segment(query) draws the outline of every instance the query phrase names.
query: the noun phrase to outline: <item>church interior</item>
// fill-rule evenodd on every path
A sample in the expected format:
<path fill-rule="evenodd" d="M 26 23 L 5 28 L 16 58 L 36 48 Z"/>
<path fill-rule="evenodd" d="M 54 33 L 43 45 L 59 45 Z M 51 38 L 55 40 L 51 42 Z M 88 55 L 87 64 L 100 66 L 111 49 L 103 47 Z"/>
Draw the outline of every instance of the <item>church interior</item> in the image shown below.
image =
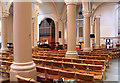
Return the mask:
<path fill-rule="evenodd" d="M 0 2 L 0 66 L 0 83 L 7 83 L 11 82 L 26 83 L 119 83 L 120 81 L 120 39 L 120 1 L 112 1 L 108 2 L 107 0 L 99 1 L 99 2 L 92 0 L 60 0 L 33 0 L 35 1 L 28 0 L 24 1 L 24 0 L 4 0 Z"/>

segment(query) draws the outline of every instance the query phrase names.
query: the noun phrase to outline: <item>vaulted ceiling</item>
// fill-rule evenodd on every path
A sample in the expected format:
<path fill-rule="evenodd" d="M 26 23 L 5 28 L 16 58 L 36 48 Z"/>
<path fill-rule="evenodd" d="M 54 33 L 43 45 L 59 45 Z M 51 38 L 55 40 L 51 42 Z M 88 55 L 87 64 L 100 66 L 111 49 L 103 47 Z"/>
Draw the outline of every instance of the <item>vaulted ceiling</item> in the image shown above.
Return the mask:
<path fill-rule="evenodd" d="M 64 7 L 65 3 L 63 2 L 55 2 L 55 4 L 59 14 L 61 13 Z"/>
<path fill-rule="evenodd" d="M 40 4 L 40 8 L 39 11 L 40 9 L 39 13 L 40 15 L 43 14 L 49 14 L 54 13 L 54 11 L 50 3 L 48 2 L 44 2 Z M 58 13 L 61 14 L 63 10 L 65 3 L 63 2 L 52 2 L 54 6 L 55 7 L 56 7 Z"/>
<path fill-rule="evenodd" d="M 54 12 L 50 4 L 48 3 L 50 2 L 43 2 L 42 4 L 41 2 L 39 9 L 39 13 L 40 15 L 45 14 L 50 14 Z"/>

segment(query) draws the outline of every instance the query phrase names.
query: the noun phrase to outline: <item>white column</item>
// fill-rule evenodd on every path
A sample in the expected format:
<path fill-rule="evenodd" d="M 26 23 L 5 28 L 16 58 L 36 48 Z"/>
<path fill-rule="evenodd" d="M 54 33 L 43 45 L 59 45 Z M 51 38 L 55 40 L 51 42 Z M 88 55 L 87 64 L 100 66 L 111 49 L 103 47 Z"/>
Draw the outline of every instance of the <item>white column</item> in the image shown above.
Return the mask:
<path fill-rule="evenodd" d="M 59 40 L 58 35 L 58 21 L 55 21 L 55 42 L 58 42 L 58 38 Z"/>
<path fill-rule="evenodd" d="M 96 42 L 95 48 L 100 48 L 100 16 L 96 16 L 95 23 L 95 44 Z"/>
<path fill-rule="evenodd" d="M 65 39 L 63 40 L 65 40 L 65 44 L 67 44 L 67 25 L 65 21 L 65 26 L 64 35 Z"/>
<path fill-rule="evenodd" d="M 14 12 L 13 23 L 13 28 L 14 36 L 13 34 L 14 40 L 13 39 L 14 45 L 14 61 L 12 65 L 11 64 L 10 77 L 10 81 L 17 81 L 16 75 L 19 75 L 26 78 L 31 78 L 35 80 L 36 80 L 36 67 L 32 60 L 32 52 L 31 39 L 31 35 L 32 19 L 32 3 L 30 2 L 17 2 L 17 0 L 15 0 L 13 10 L 14 10 L 13 14 Z"/>
<path fill-rule="evenodd" d="M 64 45 L 64 21 L 60 19 L 59 20 L 59 24 L 58 22 L 59 27 L 59 31 L 61 31 L 61 38 L 59 38 L 59 43 L 62 45 Z"/>
<path fill-rule="evenodd" d="M 79 41 L 79 21 L 77 21 L 77 40 L 76 44 L 80 44 L 78 43 Z"/>
<path fill-rule="evenodd" d="M 9 15 L 9 13 L 7 12 L 2 12 L 2 22 L 1 35 L 1 51 L 7 51 L 8 50 L 7 45 L 7 18 Z"/>
<path fill-rule="evenodd" d="M 74 3 L 67 3 L 67 17 L 68 31 L 68 39 L 67 50 L 65 58 L 66 57 L 73 58 L 77 58 L 78 52 L 77 54 L 76 47 L 76 4 Z"/>
<path fill-rule="evenodd" d="M 64 48 L 64 21 L 62 24 L 62 42 Z"/>
<path fill-rule="evenodd" d="M 80 44 L 78 43 L 79 41 L 79 20 L 77 20 L 77 39 L 76 44 Z M 79 19 L 80 6 L 78 8 L 77 19 Z"/>
<path fill-rule="evenodd" d="M 32 42 L 32 47 L 33 49 L 35 45 L 34 44 L 34 40 L 35 32 L 34 34 L 35 24 L 35 18 L 33 16 L 32 21 L 32 28 L 31 29 L 32 33 L 31 37 L 32 39 L 31 38 Z"/>
<path fill-rule="evenodd" d="M 37 20 L 38 16 L 39 13 L 36 13 L 35 18 L 34 31 L 34 46 L 37 47 L 37 35 L 38 37 L 37 30 L 37 26 L 38 20 L 37 22 L 38 18 Z"/>
<path fill-rule="evenodd" d="M 89 3 L 88 2 L 84 2 L 83 5 L 83 9 L 84 23 L 84 51 L 90 51 L 91 50 L 90 45 L 90 16 L 89 7 Z"/>
<path fill-rule="evenodd" d="M 91 51 L 93 51 L 94 47 L 94 38 L 91 38 L 91 43 L 90 41 L 91 45 Z M 91 34 L 94 34 L 94 20 L 92 24 L 91 22 Z"/>
<path fill-rule="evenodd" d="M 90 51 L 91 50 L 90 47 L 90 17 L 89 16 L 85 16 L 84 14 L 84 51 Z"/>

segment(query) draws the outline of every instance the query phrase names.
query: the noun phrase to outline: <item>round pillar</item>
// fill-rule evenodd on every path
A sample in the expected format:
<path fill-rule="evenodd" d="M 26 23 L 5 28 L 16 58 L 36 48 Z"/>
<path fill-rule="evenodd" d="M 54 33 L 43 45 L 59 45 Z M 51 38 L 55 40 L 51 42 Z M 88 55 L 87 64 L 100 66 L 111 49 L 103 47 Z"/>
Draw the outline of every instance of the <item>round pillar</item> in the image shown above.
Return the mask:
<path fill-rule="evenodd" d="M 77 58 L 78 52 L 77 54 L 76 45 L 76 4 L 72 3 L 68 3 L 70 4 L 67 4 L 67 17 L 68 31 L 68 38 L 67 49 L 66 56 L 64 57 L 73 58 Z"/>
<path fill-rule="evenodd" d="M 89 12 L 85 12 L 84 14 L 83 12 L 84 20 L 84 51 L 90 51 L 91 50 L 90 45 L 90 13 Z"/>
<path fill-rule="evenodd" d="M 56 21 L 55 24 L 55 42 L 58 42 L 58 21 Z"/>
<path fill-rule="evenodd" d="M 32 33 L 31 37 L 32 39 L 32 48 L 34 48 L 35 47 L 34 42 L 34 38 L 35 32 L 34 34 L 35 24 L 35 18 L 33 16 L 32 21 L 32 29 L 31 27 Z"/>
<path fill-rule="evenodd" d="M 15 0 L 13 10 L 14 10 L 13 15 L 14 13 L 13 22 L 13 28 L 14 36 L 13 34 L 14 40 L 13 39 L 14 45 L 14 61 L 12 65 L 11 64 L 10 77 L 10 81 L 17 81 L 16 75 L 21 75 L 19 76 L 27 78 L 31 78 L 35 80 L 36 80 L 36 67 L 32 60 L 32 51 L 31 36 L 32 19 L 32 3 L 30 2 L 17 2 L 17 0 Z"/>
<path fill-rule="evenodd" d="M 98 16 L 96 16 L 95 23 L 95 44 L 96 42 L 95 48 L 100 48 L 100 17 Z"/>
<path fill-rule="evenodd" d="M 64 27 L 65 23 L 63 21 L 62 26 L 62 39 L 63 49 L 64 47 Z"/>
<path fill-rule="evenodd" d="M 7 45 L 7 18 L 9 15 L 9 13 L 5 12 L 3 12 L 2 15 L 2 22 L 1 35 L 1 51 L 7 51 L 8 50 Z"/>

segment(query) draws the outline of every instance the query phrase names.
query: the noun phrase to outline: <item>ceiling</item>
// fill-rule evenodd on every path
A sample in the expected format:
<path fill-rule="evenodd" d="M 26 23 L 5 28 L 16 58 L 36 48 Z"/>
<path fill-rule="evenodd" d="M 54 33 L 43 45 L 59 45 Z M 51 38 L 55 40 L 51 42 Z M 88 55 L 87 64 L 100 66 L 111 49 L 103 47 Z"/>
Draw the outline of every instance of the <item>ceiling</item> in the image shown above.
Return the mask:
<path fill-rule="evenodd" d="M 50 3 L 48 2 L 44 2 L 40 4 L 39 13 L 39 15 L 48 14 L 53 14 L 54 12 L 54 11 Z M 63 10 L 65 3 L 63 2 L 54 2 L 56 8 L 59 14 L 61 14 Z M 13 14 L 13 4 L 12 4 L 9 10 L 10 14 Z"/>
<path fill-rule="evenodd" d="M 66 2 L 55 2 L 55 4 L 59 14 L 61 13 L 64 7 L 65 3 Z"/>
<path fill-rule="evenodd" d="M 40 4 L 39 13 L 40 15 L 45 14 L 50 14 L 54 12 L 54 11 L 50 3 L 48 2 L 44 2 Z M 63 2 L 52 2 L 54 3 L 57 10 L 60 15 L 63 9 L 65 4 L 64 2 Z"/>
<path fill-rule="evenodd" d="M 48 2 L 44 2 L 40 4 L 39 13 L 39 15 L 45 14 L 49 14 L 53 13 L 53 10 L 51 6 Z"/>
<path fill-rule="evenodd" d="M 13 4 L 10 6 L 9 13 L 13 15 Z"/>

